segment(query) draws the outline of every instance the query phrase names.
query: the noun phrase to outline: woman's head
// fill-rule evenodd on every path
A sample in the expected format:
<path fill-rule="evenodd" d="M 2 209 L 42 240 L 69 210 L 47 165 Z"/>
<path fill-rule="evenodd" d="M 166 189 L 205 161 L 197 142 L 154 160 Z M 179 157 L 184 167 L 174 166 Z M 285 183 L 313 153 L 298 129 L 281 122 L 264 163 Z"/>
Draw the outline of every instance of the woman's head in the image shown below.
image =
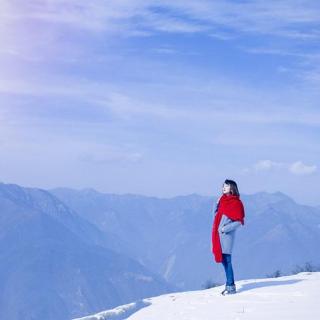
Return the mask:
<path fill-rule="evenodd" d="M 239 191 L 236 182 L 232 180 L 226 179 L 224 182 L 222 189 L 223 194 L 230 194 L 239 196 Z"/>

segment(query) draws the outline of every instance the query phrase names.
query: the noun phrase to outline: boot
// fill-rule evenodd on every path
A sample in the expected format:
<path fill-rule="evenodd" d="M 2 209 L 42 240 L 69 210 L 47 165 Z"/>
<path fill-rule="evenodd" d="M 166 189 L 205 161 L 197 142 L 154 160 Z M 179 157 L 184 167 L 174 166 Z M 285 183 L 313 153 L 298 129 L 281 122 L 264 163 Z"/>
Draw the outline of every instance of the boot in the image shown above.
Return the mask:
<path fill-rule="evenodd" d="M 226 285 L 224 290 L 220 293 L 223 295 L 234 294 L 236 293 L 236 288 L 235 284 L 234 284 L 230 286 Z"/>

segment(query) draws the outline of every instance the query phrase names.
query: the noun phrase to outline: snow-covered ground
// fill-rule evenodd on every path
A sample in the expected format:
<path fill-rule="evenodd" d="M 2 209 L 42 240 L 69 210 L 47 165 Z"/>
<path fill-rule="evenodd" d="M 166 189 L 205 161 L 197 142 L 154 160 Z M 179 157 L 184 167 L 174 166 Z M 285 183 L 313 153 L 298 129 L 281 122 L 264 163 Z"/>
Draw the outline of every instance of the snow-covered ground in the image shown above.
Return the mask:
<path fill-rule="evenodd" d="M 234 295 L 227 296 L 223 296 L 219 293 L 224 289 L 224 286 L 204 290 L 167 294 L 142 300 L 138 302 L 129 304 L 122 306 L 90 316 L 77 319 L 86 320 L 178 320 L 265 320 L 276 319 L 283 320 L 320 319 L 319 291 L 320 287 L 320 272 L 304 272 L 298 274 L 276 278 L 254 279 L 237 281 L 236 284 L 238 292 Z"/>

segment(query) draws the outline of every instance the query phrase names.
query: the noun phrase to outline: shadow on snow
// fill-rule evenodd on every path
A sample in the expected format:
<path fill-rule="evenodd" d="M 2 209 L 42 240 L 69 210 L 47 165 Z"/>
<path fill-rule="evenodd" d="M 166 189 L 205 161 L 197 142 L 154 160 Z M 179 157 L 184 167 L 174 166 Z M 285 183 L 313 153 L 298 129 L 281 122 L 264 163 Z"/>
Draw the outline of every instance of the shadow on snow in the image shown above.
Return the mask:
<path fill-rule="evenodd" d="M 288 280 L 270 281 L 256 282 L 248 283 L 244 283 L 238 290 L 237 288 L 237 292 L 241 292 L 250 290 L 258 288 L 273 286 L 286 285 L 297 283 L 304 280 L 297 279 L 299 280 Z"/>

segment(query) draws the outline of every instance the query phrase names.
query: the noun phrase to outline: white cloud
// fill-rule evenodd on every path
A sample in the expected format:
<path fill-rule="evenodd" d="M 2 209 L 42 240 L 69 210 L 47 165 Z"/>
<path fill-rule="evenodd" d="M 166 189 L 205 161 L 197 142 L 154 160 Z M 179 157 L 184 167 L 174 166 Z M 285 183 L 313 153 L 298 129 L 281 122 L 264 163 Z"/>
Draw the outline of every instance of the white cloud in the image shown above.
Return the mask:
<path fill-rule="evenodd" d="M 315 165 L 307 165 L 300 161 L 299 161 L 292 163 L 289 167 L 289 171 L 297 175 L 304 175 L 313 173 L 317 170 L 317 166 Z"/>
<path fill-rule="evenodd" d="M 260 171 L 269 170 L 273 168 L 281 168 L 285 166 L 285 164 L 280 162 L 277 162 L 269 160 L 262 160 L 258 162 L 254 165 L 254 169 L 257 171 Z"/>
<path fill-rule="evenodd" d="M 257 172 L 275 170 L 284 170 L 296 175 L 306 175 L 311 174 L 317 171 L 317 166 L 315 165 L 307 165 L 305 164 L 301 161 L 296 161 L 292 163 L 280 162 L 278 162 L 270 160 L 260 160 L 250 168 L 246 168 L 242 170 L 242 173 L 249 173 L 254 171 Z"/>

